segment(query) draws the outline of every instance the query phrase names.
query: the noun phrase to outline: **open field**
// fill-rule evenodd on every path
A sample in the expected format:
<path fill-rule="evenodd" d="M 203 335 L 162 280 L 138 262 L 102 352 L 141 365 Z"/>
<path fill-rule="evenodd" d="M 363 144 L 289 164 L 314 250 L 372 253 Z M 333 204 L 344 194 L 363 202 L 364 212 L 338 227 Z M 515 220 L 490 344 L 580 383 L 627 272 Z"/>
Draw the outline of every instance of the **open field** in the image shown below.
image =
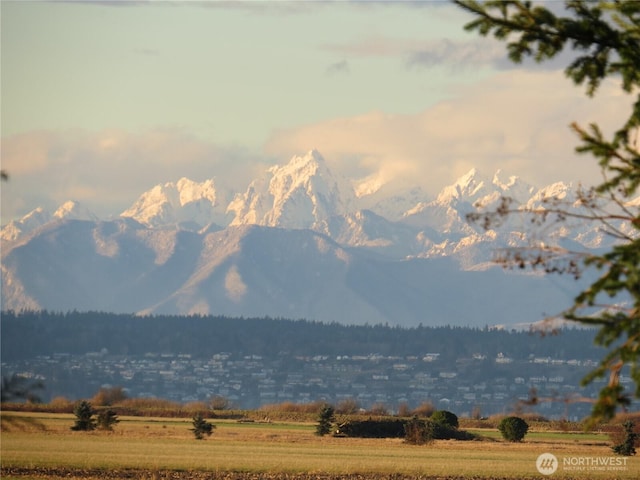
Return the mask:
<path fill-rule="evenodd" d="M 531 432 L 520 445 L 502 442 L 495 430 L 475 430 L 486 440 L 469 442 L 437 441 L 427 446 L 411 446 L 398 439 L 364 439 L 314 436 L 314 425 L 310 423 L 240 423 L 233 421 L 212 420 L 217 427 L 212 436 L 197 442 L 190 431 L 190 419 L 123 417 L 113 432 L 72 432 L 69 427 L 73 424 L 73 415 L 4 413 L 0 450 L 3 479 L 116 478 L 232 478 L 237 479 L 270 478 L 330 479 L 345 478 L 453 478 L 476 479 L 557 478 L 633 479 L 640 477 L 640 458 L 612 457 L 607 435 L 594 433 Z M 536 469 L 536 457 L 545 452 L 554 454 L 560 463 L 557 473 L 544 478 Z M 616 470 L 584 465 L 600 458 L 613 458 L 625 463 Z"/>

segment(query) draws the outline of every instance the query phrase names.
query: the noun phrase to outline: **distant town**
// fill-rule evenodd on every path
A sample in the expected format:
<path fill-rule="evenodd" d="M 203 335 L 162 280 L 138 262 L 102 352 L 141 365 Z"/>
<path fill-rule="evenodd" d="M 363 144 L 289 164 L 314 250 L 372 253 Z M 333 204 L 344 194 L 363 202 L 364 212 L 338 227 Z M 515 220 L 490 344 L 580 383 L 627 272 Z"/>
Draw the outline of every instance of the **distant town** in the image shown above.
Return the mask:
<path fill-rule="evenodd" d="M 589 345 L 590 331 L 566 331 L 563 335 L 540 338 L 527 333 L 452 328 L 401 329 L 383 326 L 361 327 L 266 319 L 191 318 L 179 317 L 145 319 L 104 314 L 72 314 L 20 315 L 5 313 L 2 320 L 2 372 L 41 381 L 44 385 L 43 402 L 62 396 L 70 400 L 92 397 L 101 387 L 122 387 L 129 397 L 155 397 L 184 403 L 222 397 L 235 408 L 252 409 L 274 403 L 307 403 L 322 400 L 335 404 L 351 399 L 362 409 L 382 408 L 394 414 L 402 404 L 413 408 L 428 402 L 462 416 L 486 416 L 517 411 L 534 412 L 549 418 L 579 420 L 588 415 L 604 379 L 582 388 L 581 379 L 597 365 L 601 351 Z M 621 379 L 623 386 L 632 382 L 626 369 Z M 158 345 L 154 352 L 149 345 Z"/>
<path fill-rule="evenodd" d="M 329 356 L 325 355 L 267 358 L 257 355 L 240 356 L 221 351 L 208 359 L 195 359 L 189 354 L 163 354 L 151 353 L 141 356 L 119 356 L 103 351 L 79 355 L 61 353 L 17 362 L 2 362 L 2 370 L 44 382 L 46 397 L 88 398 L 103 386 L 122 386 L 130 397 L 156 397 L 185 403 L 223 397 L 236 407 L 250 409 L 268 404 L 288 402 L 305 403 L 321 400 L 336 404 L 343 400 L 355 400 L 360 407 L 367 409 L 378 407 L 392 412 L 403 404 L 415 406 L 427 401 L 439 408 L 451 410 L 462 416 L 508 413 L 518 409 L 537 412 L 550 418 L 581 419 L 589 413 L 590 403 L 574 401 L 579 397 L 595 398 L 598 384 L 586 389 L 579 386 L 581 378 L 594 366 L 596 362 L 533 356 L 526 362 L 514 360 L 501 354 L 494 358 L 483 357 L 461 358 L 453 365 L 444 365 L 437 353 L 404 357 L 379 355 Z M 528 406 L 534 388 L 539 401 L 535 408 Z M 622 383 L 630 382 L 630 377 L 622 377 Z"/>

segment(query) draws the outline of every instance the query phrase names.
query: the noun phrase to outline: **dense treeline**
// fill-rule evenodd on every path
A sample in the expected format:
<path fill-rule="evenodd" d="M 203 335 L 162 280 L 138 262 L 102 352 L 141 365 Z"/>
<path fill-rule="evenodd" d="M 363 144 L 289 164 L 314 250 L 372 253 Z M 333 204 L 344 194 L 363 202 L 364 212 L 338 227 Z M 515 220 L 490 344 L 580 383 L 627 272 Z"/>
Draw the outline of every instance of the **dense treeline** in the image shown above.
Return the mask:
<path fill-rule="evenodd" d="M 454 360 L 480 353 L 490 358 L 501 353 L 515 359 L 526 359 L 530 355 L 560 358 L 599 359 L 603 350 L 593 345 L 593 331 L 581 329 L 565 329 L 557 335 L 540 335 L 522 331 L 452 327 L 428 327 L 402 328 L 383 325 L 361 326 L 348 326 L 307 321 L 266 318 L 233 318 L 218 316 L 174 316 L 170 315 L 142 316 L 96 312 L 4 311 L 0 317 L 2 360 L 7 361 L 57 353 L 82 354 L 106 350 L 112 355 L 143 355 L 148 352 L 175 354 L 185 353 L 204 358 L 220 352 L 271 357 L 281 354 L 297 356 L 324 355 L 364 355 L 373 353 L 388 356 L 423 355 L 427 353 L 439 353 L 441 360 Z"/>

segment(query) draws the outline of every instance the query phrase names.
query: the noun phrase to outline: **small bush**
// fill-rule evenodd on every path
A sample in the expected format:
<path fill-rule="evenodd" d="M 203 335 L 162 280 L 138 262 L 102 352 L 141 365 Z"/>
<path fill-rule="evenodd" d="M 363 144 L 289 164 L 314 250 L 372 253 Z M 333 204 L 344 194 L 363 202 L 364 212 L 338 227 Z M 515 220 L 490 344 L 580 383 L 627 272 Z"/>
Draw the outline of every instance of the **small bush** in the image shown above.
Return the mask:
<path fill-rule="evenodd" d="M 429 443 L 434 440 L 433 432 L 431 430 L 430 422 L 422 420 L 415 416 L 405 424 L 405 442 L 410 444 L 421 445 Z"/>
<path fill-rule="evenodd" d="M 437 424 L 445 426 L 450 428 L 457 429 L 459 425 L 458 417 L 450 411 L 442 410 L 434 412 L 430 418 L 431 421 Z"/>
<path fill-rule="evenodd" d="M 510 417 L 506 417 L 500 421 L 498 428 L 504 439 L 511 442 L 521 442 L 527 433 L 529 427 L 526 421 L 519 417 L 511 416 Z"/>
<path fill-rule="evenodd" d="M 192 422 L 193 426 L 192 430 L 196 439 L 200 440 L 204 438 L 204 435 L 210 436 L 215 428 L 215 426 L 204 419 L 200 412 L 193 417 Z"/>

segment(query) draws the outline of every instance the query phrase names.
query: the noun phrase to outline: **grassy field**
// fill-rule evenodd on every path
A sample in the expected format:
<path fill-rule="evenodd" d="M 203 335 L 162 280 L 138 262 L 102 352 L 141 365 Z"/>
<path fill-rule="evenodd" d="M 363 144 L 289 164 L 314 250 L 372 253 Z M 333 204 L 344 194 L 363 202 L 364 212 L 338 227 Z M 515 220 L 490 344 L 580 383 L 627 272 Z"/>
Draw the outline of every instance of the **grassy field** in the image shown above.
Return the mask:
<path fill-rule="evenodd" d="M 362 439 L 314 436 L 314 425 L 309 423 L 240 423 L 236 421 L 213 421 L 217 428 L 212 436 L 202 441 L 194 440 L 189 419 L 123 417 L 113 432 L 72 432 L 73 416 L 63 414 L 45 414 L 3 413 L 0 455 L 3 479 L 114 478 L 315 478 L 320 479 L 351 478 L 462 478 L 467 479 L 492 478 L 559 478 L 634 479 L 640 477 L 640 460 L 634 457 L 625 458 L 625 468 L 615 471 L 583 465 L 598 459 L 612 457 L 607 435 L 558 432 L 531 432 L 521 444 L 503 442 L 495 430 L 474 430 L 483 437 L 483 441 L 437 441 L 427 446 L 411 446 L 398 439 Z M 545 452 L 554 454 L 560 462 L 557 472 L 549 477 L 542 477 L 536 469 L 536 457 Z"/>

